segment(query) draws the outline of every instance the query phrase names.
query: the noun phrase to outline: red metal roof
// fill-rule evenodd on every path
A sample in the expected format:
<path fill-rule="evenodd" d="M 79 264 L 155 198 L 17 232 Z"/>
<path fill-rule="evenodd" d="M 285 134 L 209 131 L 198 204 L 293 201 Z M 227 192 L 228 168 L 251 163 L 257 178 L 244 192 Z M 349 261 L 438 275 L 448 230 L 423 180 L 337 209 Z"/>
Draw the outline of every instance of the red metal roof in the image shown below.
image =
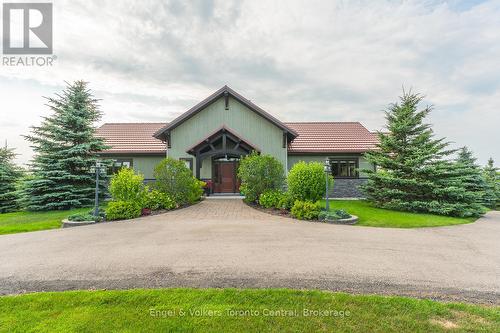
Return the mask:
<path fill-rule="evenodd" d="M 375 148 L 378 141 L 377 134 L 369 131 L 359 122 L 287 122 L 286 125 L 296 131 L 299 135 L 289 144 L 288 149 L 289 153 L 319 153 L 352 152 L 365 152 Z"/>
<path fill-rule="evenodd" d="M 375 148 L 378 141 L 377 134 L 369 131 L 359 122 L 286 122 L 285 125 L 299 134 L 288 146 L 288 151 L 293 154 L 308 153 L 361 153 Z M 153 134 L 167 125 L 166 123 L 106 123 L 97 130 L 97 135 L 104 138 L 111 149 L 104 152 L 111 154 L 124 154 L 129 153 L 152 154 L 164 153 L 166 148 L 164 143 L 153 137 Z"/>
<path fill-rule="evenodd" d="M 106 144 L 112 147 L 111 149 L 104 151 L 104 153 L 115 154 L 125 154 L 129 153 L 136 154 L 164 154 L 166 149 L 165 143 L 153 137 L 153 132 L 154 133 L 167 124 L 165 123 L 106 123 L 97 129 L 96 135 L 105 139 Z"/>

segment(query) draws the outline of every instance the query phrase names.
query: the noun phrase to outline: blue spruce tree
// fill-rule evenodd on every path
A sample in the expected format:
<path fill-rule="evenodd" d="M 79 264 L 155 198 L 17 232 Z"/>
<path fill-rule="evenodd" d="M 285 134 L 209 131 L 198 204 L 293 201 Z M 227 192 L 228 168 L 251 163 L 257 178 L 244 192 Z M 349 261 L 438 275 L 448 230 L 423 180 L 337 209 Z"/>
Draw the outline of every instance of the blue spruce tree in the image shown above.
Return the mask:
<path fill-rule="evenodd" d="M 483 175 L 486 185 L 486 186 L 483 198 L 484 205 L 490 208 L 494 209 L 500 206 L 500 175 L 498 171 L 494 164 L 494 160 L 490 157 L 486 165 L 483 169 Z"/>
<path fill-rule="evenodd" d="M 22 175 L 22 170 L 14 164 L 13 160 L 16 155 L 13 150 L 8 148 L 7 146 L 0 148 L 0 213 L 4 213 L 14 211 L 19 208 L 19 193 L 16 184 Z"/>
<path fill-rule="evenodd" d="M 27 207 L 30 210 L 58 210 L 89 206 L 93 205 L 95 184 L 95 176 L 91 171 L 96 162 L 98 152 L 107 148 L 101 138 L 96 137 L 94 124 L 100 119 L 102 114 L 99 109 L 97 101 L 87 87 L 87 82 L 77 81 L 68 85 L 64 91 L 52 98 L 48 98 L 48 106 L 52 112 L 50 116 L 44 118 L 40 126 L 33 127 L 30 135 L 26 136 L 36 154 L 31 164 L 33 176 L 24 187 Z M 105 186 L 103 181 L 100 186 Z"/>
<path fill-rule="evenodd" d="M 446 158 L 456 151 L 447 149 L 448 143 L 442 139 L 435 139 L 430 124 L 425 124 L 424 120 L 432 110 L 430 106 L 420 110 L 418 106 L 424 97 L 420 95 L 409 92 L 403 94 L 398 103 L 391 104 L 386 112 L 387 132 L 379 132 L 379 143 L 377 149 L 365 154 L 367 160 L 376 165 L 377 171 L 365 170 L 368 174 L 368 180 L 363 189 L 367 198 L 379 207 L 398 210 L 446 215 L 465 216 L 479 216 L 482 211 L 482 206 L 477 203 L 476 196 L 467 186 L 466 179 L 461 173 L 464 167 Z"/>

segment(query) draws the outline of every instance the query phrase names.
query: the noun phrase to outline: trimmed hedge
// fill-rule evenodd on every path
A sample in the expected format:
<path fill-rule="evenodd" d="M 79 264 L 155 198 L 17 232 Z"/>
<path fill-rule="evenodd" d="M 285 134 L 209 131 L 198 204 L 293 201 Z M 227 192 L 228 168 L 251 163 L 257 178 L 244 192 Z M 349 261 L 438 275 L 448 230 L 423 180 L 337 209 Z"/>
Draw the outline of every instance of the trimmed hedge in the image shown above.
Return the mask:
<path fill-rule="evenodd" d="M 318 162 L 313 162 L 307 163 L 303 161 L 300 161 L 293 166 L 288 175 L 287 181 L 288 183 L 288 190 L 291 196 L 295 200 L 306 201 L 312 201 L 314 202 L 321 199 L 325 195 L 326 177 L 322 164 Z M 332 178 L 329 177 L 331 185 L 333 183 Z"/>

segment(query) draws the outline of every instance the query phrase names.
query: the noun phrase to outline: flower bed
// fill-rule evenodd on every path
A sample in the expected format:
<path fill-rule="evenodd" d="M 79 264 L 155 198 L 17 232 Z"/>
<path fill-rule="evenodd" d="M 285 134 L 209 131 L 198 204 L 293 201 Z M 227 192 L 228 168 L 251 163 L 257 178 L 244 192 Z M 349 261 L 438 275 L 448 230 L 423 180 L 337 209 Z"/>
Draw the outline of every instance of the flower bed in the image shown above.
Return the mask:
<path fill-rule="evenodd" d="M 353 225 L 357 223 L 359 219 L 358 216 L 352 215 L 349 214 L 349 217 L 339 218 L 325 218 L 303 219 L 299 219 L 293 215 L 290 211 L 286 209 L 266 208 L 256 203 L 248 203 L 247 201 L 247 205 L 262 212 L 264 212 L 273 215 L 304 221 L 317 222 L 333 224 L 346 225 Z M 326 211 L 321 211 L 322 213 Z"/>
<path fill-rule="evenodd" d="M 203 193 L 203 188 L 206 184 L 192 176 L 191 172 L 181 161 L 165 158 L 155 169 L 155 175 L 157 180 L 153 185 L 153 189 L 145 185 L 143 176 L 135 173 L 133 169 L 123 168 L 111 178 L 109 189 L 112 199 L 108 204 L 102 216 L 93 216 L 93 212 L 82 215 L 73 215 L 62 221 L 64 227 L 93 224 L 103 221 L 126 220 L 137 218 L 143 216 L 160 214 L 175 209 L 185 207 L 200 201 Z"/>
<path fill-rule="evenodd" d="M 325 191 L 325 183 L 333 184 L 333 178 L 325 174 L 322 164 L 317 162 L 299 162 L 294 165 L 287 176 L 287 191 L 283 191 L 282 180 L 281 176 L 276 178 L 277 182 L 267 184 L 259 179 L 267 178 L 266 170 L 271 169 L 268 165 L 271 159 L 258 155 L 253 155 L 245 159 L 240 167 L 239 174 L 242 180 L 242 186 L 246 203 L 253 207 L 271 214 L 305 220 L 341 224 L 354 224 L 359 220 L 342 210 L 324 211 L 320 201 Z M 262 172 L 255 172 L 259 169 L 254 165 L 264 165 Z M 272 164 L 279 166 L 279 162 L 275 160 Z M 282 170 L 281 166 L 277 169 Z"/>
<path fill-rule="evenodd" d="M 62 222 L 62 227 L 64 228 L 78 226 L 95 224 L 103 221 L 104 219 L 104 214 L 101 214 L 97 216 L 94 215 L 94 211 L 91 211 L 86 214 L 74 214 L 69 216 L 65 219 Z"/>
<path fill-rule="evenodd" d="M 163 212 L 182 207 L 198 202 L 203 194 L 203 188 L 206 184 L 193 177 L 190 170 L 182 162 L 170 158 L 166 158 L 159 164 L 155 167 L 155 178 L 157 179 L 152 188 L 144 184 L 144 178 L 141 174 L 136 174 L 134 170 L 125 168 L 121 170 L 111 178 L 110 186 L 109 190 L 112 198 L 106 209 L 106 220 L 125 220 L 153 214 L 158 211 Z"/>

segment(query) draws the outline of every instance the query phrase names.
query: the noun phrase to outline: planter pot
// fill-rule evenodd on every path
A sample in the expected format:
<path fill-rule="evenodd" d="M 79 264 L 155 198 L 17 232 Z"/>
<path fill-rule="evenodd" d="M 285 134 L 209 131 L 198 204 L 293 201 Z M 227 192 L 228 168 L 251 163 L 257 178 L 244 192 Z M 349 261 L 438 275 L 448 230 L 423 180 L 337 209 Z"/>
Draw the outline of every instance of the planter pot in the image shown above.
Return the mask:
<path fill-rule="evenodd" d="M 147 208 L 143 208 L 141 211 L 141 215 L 144 216 L 151 215 L 151 211 L 152 213 L 151 209 Z"/>
<path fill-rule="evenodd" d="M 90 225 L 98 223 L 99 222 L 93 221 L 69 221 L 68 219 L 64 219 L 63 221 L 62 219 L 62 228 L 74 227 L 77 226 Z"/>
<path fill-rule="evenodd" d="M 340 219 L 332 220 L 326 219 L 321 222 L 323 222 L 333 224 L 353 225 L 358 222 L 358 217 L 353 215 L 350 216 L 352 217 L 345 219 Z"/>

